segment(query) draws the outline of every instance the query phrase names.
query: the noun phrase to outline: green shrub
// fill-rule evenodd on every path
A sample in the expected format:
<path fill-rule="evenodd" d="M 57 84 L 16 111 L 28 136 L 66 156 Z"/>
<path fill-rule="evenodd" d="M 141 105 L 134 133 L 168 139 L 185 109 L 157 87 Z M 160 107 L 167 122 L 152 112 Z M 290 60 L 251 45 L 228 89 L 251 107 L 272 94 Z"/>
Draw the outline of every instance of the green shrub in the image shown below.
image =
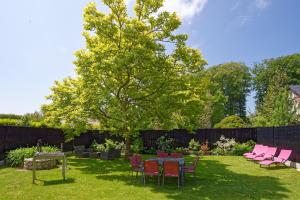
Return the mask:
<path fill-rule="evenodd" d="M 34 121 L 30 121 L 28 124 L 29 127 L 42 128 L 47 128 L 48 127 L 44 121 L 38 121 L 40 122 Z"/>
<path fill-rule="evenodd" d="M 1 119 L 0 117 L 0 126 L 18 126 L 20 122 L 19 121 L 18 119 Z"/>
<path fill-rule="evenodd" d="M 105 139 L 105 143 L 101 144 L 99 144 L 95 147 L 93 148 L 95 148 L 97 152 L 103 152 L 103 151 L 107 152 L 107 151 L 116 149 L 120 150 L 124 148 L 124 144 L 125 143 L 121 142 L 114 141 L 110 139 Z"/>
<path fill-rule="evenodd" d="M 236 115 L 231 115 L 233 116 L 229 116 L 220 121 L 219 123 L 215 124 L 214 128 L 243 128 L 247 127 L 247 125 L 245 121 L 243 119 Z"/>
<path fill-rule="evenodd" d="M 232 149 L 232 155 L 235 155 L 240 156 L 247 152 L 250 152 L 253 148 L 255 144 L 256 143 L 252 140 L 250 140 L 245 143 L 240 143 L 242 144 L 237 143 Z"/>
<path fill-rule="evenodd" d="M 169 153 L 173 151 L 174 144 L 175 140 L 172 138 L 170 138 L 166 136 L 162 136 L 158 138 L 156 142 L 158 149 L 159 150 L 166 152 L 170 152 Z"/>
<path fill-rule="evenodd" d="M 137 153 L 141 153 L 143 151 L 144 147 L 142 139 L 139 137 L 134 140 L 132 146 L 131 144 L 131 148 L 132 152 Z"/>
<path fill-rule="evenodd" d="M 21 119 L 22 117 L 22 115 L 10 114 L 0 114 L 0 119 Z"/>
<path fill-rule="evenodd" d="M 28 158 L 32 158 L 36 153 L 37 151 L 37 147 L 31 147 L 27 148 L 20 148 L 13 150 L 9 151 L 6 158 L 7 160 L 7 164 L 12 167 L 19 167 L 23 165 L 24 159 Z M 43 152 L 58 152 L 59 150 L 58 148 L 51 146 L 43 146 L 42 149 Z"/>
<path fill-rule="evenodd" d="M 240 156 L 247 152 L 250 152 L 252 148 L 250 147 L 252 146 L 250 146 L 245 143 L 241 143 L 240 145 L 239 143 L 237 144 L 232 148 L 232 152 L 231 154 L 233 155 Z"/>
<path fill-rule="evenodd" d="M 187 154 L 186 153 L 188 152 L 188 148 L 180 147 L 176 147 L 178 148 L 175 148 L 174 152 L 179 153 Z"/>
<path fill-rule="evenodd" d="M 95 153 L 97 150 L 98 145 L 99 145 L 95 139 L 92 141 L 92 145 L 91 143 L 90 148 L 92 148 Z"/>
<path fill-rule="evenodd" d="M 195 151 L 199 151 L 200 149 L 200 145 L 199 141 L 197 141 L 193 139 L 191 139 L 189 143 L 189 147 L 188 145 L 189 150 Z"/>

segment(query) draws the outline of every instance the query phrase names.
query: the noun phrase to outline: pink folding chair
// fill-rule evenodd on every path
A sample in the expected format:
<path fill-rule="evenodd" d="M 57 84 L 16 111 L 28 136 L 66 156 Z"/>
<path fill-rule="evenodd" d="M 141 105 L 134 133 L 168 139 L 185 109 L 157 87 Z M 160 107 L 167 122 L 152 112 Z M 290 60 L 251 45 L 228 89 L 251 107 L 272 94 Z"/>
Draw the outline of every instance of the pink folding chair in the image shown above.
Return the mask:
<path fill-rule="evenodd" d="M 244 152 L 243 156 L 248 156 L 257 154 L 257 150 L 258 152 L 260 148 L 264 146 L 260 144 L 256 144 L 251 152 L 245 153 Z"/>
<path fill-rule="evenodd" d="M 168 153 L 165 152 L 157 151 L 157 157 L 163 158 L 167 158 L 168 157 Z"/>
<path fill-rule="evenodd" d="M 267 152 L 263 155 L 262 156 L 258 156 L 252 159 L 255 161 L 271 160 L 275 155 L 277 151 L 277 147 L 268 147 L 268 148 Z"/>
<path fill-rule="evenodd" d="M 192 173 L 195 177 L 195 174 L 198 164 L 200 158 L 198 155 L 194 160 L 191 166 L 184 166 L 183 169 L 184 173 Z"/>
<path fill-rule="evenodd" d="M 159 184 L 159 180 L 160 174 L 159 165 L 158 161 L 154 160 L 147 160 L 145 161 L 144 161 L 143 178 L 144 186 L 146 183 L 146 176 L 157 176 L 158 178 L 158 186 Z"/>
<path fill-rule="evenodd" d="M 164 181 L 165 177 L 177 177 L 178 179 L 178 189 L 180 186 L 180 173 L 179 162 L 177 161 L 164 161 L 163 166 L 163 180 L 162 182 L 164 186 Z"/>
<path fill-rule="evenodd" d="M 183 158 L 183 154 L 181 153 L 171 153 L 170 156 L 172 158 Z"/>
<path fill-rule="evenodd" d="M 133 173 L 136 172 L 136 177 L 137 177 L 139 172 L 142 172 L 142 159 L 141 155 L 137 154 L 134 154 L 131 158 L 130 156 L 130 160 L 132 171 L 132 175 L 133 177 Z"/>
<path fill-rule="evenodd" d="M 270 166 L 272 164 L 284 164 L 289 158 L 292 152 L 292 150 L 287 150 L 283 149 L 279 152 L 281 153 L 276 157 L 275 157 L 271 160 L 266 160 L 259 162 L 261 168 L 262 164 L 264 166 Z"/>

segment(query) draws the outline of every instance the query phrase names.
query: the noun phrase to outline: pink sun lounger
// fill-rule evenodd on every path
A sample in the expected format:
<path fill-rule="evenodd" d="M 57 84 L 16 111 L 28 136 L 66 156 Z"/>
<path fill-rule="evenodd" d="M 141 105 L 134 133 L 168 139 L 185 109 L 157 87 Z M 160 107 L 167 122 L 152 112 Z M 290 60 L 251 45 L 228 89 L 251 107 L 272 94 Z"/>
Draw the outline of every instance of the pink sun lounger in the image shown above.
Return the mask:
<path fill-rule="evenodd" d="M 258 156 L 252 159 L 255 161 L 260 161 L 269 160 L 273 159 L 273 158 L 275 155 L 277 151 L 277 147 L 268 147 L 268 149 L 266 153 L 264 155 Z"/>
<path fill-rule="evenodd" d="M 259 162 L 260 166 L 264 165 L 265 166 L 270 166 L 272 164 L 282 164 L 286 162 L 290 156 L 292 152 L 292 150 L 286 150 L 282 149 L 280 152 L 280 154 L 276 157 L 275 157 L 271 160 L 266 160 Z"/>
<path fill-rule="evenodd" d="M 268 149 L 268 146 L 263 146 L 261 147 L 257 150 L 256 154 L 245 156 L 247 159 L 253 159 L 257 157 L 262 156 L 267 153 Z"/>
<path fill-rule="evenodd" d="M 263 145 L 257 144 L 256 144 L 251 152 L 245 153 L 242 155 L 246 157 L 246 156 L 255 155 L 257 154 L 257 150 L 258 152 L 260 148 L 264 146 Z"/>

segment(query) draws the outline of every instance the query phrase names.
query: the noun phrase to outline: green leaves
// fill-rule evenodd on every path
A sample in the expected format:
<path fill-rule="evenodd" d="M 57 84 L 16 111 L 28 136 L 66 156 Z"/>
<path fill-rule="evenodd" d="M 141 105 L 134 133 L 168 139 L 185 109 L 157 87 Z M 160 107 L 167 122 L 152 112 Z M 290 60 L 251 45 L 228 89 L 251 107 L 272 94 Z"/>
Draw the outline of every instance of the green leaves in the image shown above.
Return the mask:
<path fill-rule="evenodd" d="M 211 115 L 207 114 L 216 105 L 221 105 L 224 100 L 219 95 L 215 88 L 204 73 L 204 66 L 206 62 L 199 51 L 186 45 L 187 35 L 183 34 L 176 34 L 175 31 L 181 24 L 179 19 L 175 13 L 157 12 L 162 5 L 163 1 L 145 0 L 137 0 L 135 8 L 136 17 L 128 17 L 127 9 L 123 1 L 103 0 L 104 4 L 112 11 L 108 14 L 98 12 L 95 2 L 88 4 L 84 11 L 84 36 L 86 40 L 86 47 L 75 53 L 76 78 L 67 78 L 61 82 L 56 82 L 48 98 L 52 103 L 43 106 L 46 121 L 51 124 L 65 128 L 70 138 L 78 133 L 96 125 L 101 129 L 120 134 L 128 139 L 141 129 L 160 129 L 186 128 L 190 130 L 203 126 L 210 126 Z M 171 44 L 172 48 L 167 52 L 166 44 Z"/>

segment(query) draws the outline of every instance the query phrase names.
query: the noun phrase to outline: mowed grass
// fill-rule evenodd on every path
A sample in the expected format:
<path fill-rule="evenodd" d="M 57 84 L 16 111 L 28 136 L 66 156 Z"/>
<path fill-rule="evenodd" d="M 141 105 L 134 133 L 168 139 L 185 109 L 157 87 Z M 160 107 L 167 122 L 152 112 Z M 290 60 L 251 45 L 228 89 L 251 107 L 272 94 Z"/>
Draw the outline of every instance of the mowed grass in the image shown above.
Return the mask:
<path fill-rule="evenodd" d="M 184 188 L 177 189 L 177 180 L 173 178 L 166 178 L 165 186 L 158 186 L 156 178 L 148 178 L 146 186 L 140 185 L 140 179 L 131 176 L 130 167 L 129 162 L 122 159 L 111 161 L 104 161 L 96 159 L 81 159 L 73 157 L 68 157 L 67 181 L 61 181 L 61 169 L 57 169 L 37 171 L 37 178 L 39 179 L 36 184 L 32 184 L 32 172 L 11 168 L 0 168 L 0 199 L 31 199 L 56 199 L 60 200 L 67 199 L 117 199 L 133 199 L 149 199 L 153 200 L 158 199 L 171 199 L 175 200 L 188 199 L 222 199 L 220 200 L 233 199 L 300 199 L 300 173 L 294 169 L 285 167 L 272 167 L 268 169 L 261 168 L 255 163 L 248 161 L 241 157 L 225 156 L 207 156 L 201 158 L 196 176 L 188 175 L 185 178 Z M 187 162 L 191 162 L 193 158 L 189 156 L 186 157 Z"/>

